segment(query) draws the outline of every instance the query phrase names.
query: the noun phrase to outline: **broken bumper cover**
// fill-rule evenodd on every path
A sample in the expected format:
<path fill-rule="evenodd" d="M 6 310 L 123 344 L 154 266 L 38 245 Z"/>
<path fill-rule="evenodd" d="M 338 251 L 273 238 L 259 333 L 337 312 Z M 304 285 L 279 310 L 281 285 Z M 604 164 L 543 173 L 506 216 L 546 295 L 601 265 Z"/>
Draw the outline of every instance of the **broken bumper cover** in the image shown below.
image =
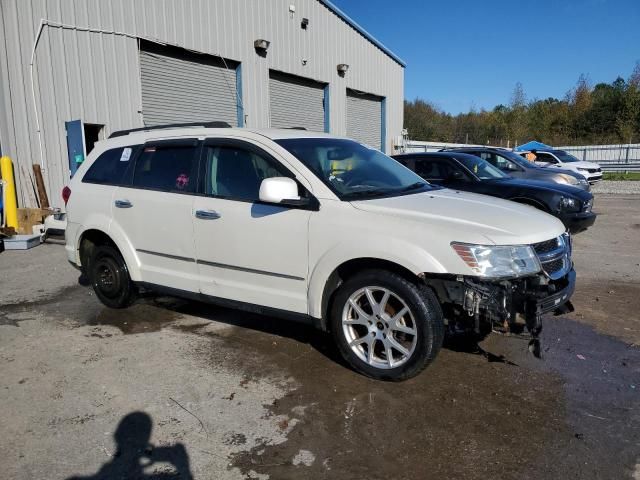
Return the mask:
<path fill-rule="evenodd" d="M 551 312 L 555 312 L 562 309 L 563 306 L 569 301 L 575 290 L 576 277 L 576 273 L 573 269 L 566 275 L 567 284 L 565 288 L 557 292 L 537 301 L 536 304 L 536 313 L 540 315 Z M 563 313 L 561 310 L 557 313 Z"/>

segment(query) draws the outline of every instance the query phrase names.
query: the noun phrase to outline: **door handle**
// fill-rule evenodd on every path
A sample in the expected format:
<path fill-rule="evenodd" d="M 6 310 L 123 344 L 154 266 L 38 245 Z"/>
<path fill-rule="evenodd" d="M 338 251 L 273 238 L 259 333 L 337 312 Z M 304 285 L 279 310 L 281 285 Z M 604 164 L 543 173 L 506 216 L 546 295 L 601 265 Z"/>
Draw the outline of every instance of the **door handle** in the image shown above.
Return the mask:
<path fill-rule="evenodd" d="M 195 216 L 196 218 L 206 220 L 218 219 L 222 216 L 220 214 L 213 210 L 196 210 L 195 212 Z"/>
<path fill-rule="evenodd" d="M 125 199 L 121 200 L 115 200 L 115 206 L 118 208 L 129 208 L 133 207 L 133 204 L 128 200 Z"/>

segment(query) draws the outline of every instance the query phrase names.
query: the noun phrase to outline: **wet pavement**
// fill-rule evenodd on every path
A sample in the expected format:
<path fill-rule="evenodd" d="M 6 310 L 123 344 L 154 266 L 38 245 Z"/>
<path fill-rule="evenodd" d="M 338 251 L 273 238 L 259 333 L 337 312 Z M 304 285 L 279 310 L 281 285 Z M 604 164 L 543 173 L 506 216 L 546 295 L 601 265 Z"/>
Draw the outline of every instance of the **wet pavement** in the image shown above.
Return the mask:
<path fill-rule="evenodd" d="M 449 341 L 435 362 L 419 377 L 400 384 L 371 381 L 351 371 L 339 359 L 329 338 L 305 326 L 277 319 L 168 298 L 147 298 L 127 311 L 115 311 L 101 307 L 86 288 L 70 287 L 57 300 L 5 307 L 0 319 L 36 311 L 73 322 L 74 328 L 107 327 L 87 334 L 99 339 L 120 335 L 153 335 L 165 328 L 208 341 L 191 353 L 215 369 L 227 363 L 243 373 L 244 385 L 278 376 L 291 379 L 293 387 L 266 407 L 270 415 L 282 417 L 284 422 L 296 421 L 283 443 L 258 442 L 250 449 L 236 452 L 229 456 L 230 468 L 236 467 L 245 475 L 266 474 L 273 478 L 386 478 L 409 479 L 434 477 L 467 479 L 496 478 L 633 478 L 640 451 L 640 350 L 567 318 L 546 318 L 543 340 L 544 360 L 538 360 L 528 353 L 524 340 L 493 335 L 478 348 L 463 339 Z M 242 442 L 244 433 L 238 430 L 229 441 Z M 242 394 L 242 381 L 229 397 Z M 109 333 L 115 326 L 121 333 Z"/>

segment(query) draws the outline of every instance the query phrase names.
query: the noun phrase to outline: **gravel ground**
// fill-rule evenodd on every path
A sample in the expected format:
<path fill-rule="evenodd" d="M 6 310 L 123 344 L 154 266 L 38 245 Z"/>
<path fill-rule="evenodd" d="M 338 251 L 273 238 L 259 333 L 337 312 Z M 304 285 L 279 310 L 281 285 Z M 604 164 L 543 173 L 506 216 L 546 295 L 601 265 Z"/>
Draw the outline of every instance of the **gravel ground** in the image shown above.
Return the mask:
<path fill-rule="evenodd" d="M 591 190 L 592 194 L 640 194 L 640 181 L 622 181 L 604 180 L 593 186 Z"/>

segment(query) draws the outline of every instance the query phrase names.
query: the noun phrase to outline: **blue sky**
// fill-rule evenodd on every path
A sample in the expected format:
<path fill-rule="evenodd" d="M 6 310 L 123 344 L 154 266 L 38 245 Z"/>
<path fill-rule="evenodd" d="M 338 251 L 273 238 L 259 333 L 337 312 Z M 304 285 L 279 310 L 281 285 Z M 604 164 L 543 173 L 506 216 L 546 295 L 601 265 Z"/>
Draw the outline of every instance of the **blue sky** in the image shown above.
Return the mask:
<path fill-rule="evenodd" d="M 554 97 L 562 97 L 576 82 L 581 73 L 587 74 L 593 84 L 612 81 L 619 75 L 627 79 L 640 55 L 640 0 L 458 0 L 436 1 L 414 0 L 333 0 L 336 5 L 407 63 L 405 74 L 405 98 L 411 100 L 418 97 L 431 101 L 444 110 L 453 113 L 465 112 L 473 107 L 490 109 L 501 103 L 508 103 L 516 81 L 522 83 L 528 99 Z"/>

